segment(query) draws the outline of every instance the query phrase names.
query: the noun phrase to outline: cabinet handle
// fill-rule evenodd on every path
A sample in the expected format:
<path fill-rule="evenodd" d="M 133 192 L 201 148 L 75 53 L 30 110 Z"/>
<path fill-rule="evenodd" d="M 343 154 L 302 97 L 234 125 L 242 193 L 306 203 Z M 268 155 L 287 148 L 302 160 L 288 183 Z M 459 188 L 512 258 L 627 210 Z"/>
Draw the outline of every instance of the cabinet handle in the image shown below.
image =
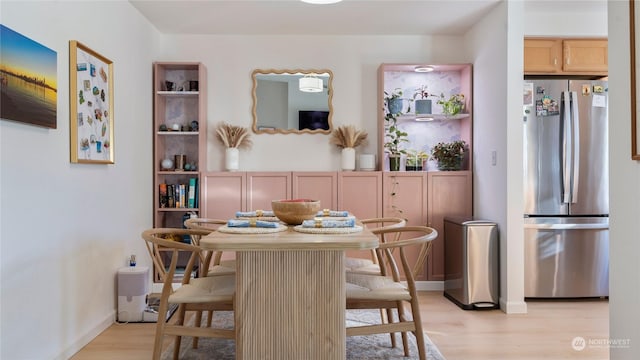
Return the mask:
<path fill-rule="evenodd" d="M 554 58 L 553 64 L 556 65 L 557 65 L 557 58 Z"/>

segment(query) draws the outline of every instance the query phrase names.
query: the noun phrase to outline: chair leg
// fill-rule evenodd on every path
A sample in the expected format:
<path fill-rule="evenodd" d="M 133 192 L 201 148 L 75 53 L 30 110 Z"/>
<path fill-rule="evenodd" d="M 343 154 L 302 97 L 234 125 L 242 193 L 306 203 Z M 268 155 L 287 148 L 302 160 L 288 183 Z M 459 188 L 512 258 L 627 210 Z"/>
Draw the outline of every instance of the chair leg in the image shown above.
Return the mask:
<path fill-rule="evenodd" d="M 180 326 L 184 325 L 184 320 L 185 316 L 186 308 L 185 304 L 180 304 L 178 310 L 177 309 L 178 316 L 176 320 L 176 325 L 180 325 Z M 182 337 L 178 335 L 175 339 L 174 344 L 174 350 L 173 359 L 175 360 L 179 360 L 179 354 L 180 350 L 181 340 Z"/>
<path fill-rule="evenodd" d="M 407 332 L 402 332 L 401 335 L 403 344 L 404 356 L 409 358 L 410 354 L 409 345 L 408 341 Z M 404 310 L 404 307 L 402 301 L 398 301 L 397 303 L 397 307 L 399 322 L 403 322 L 407 321 Z"/>
<path fill-rule="evenodd" d="M 196 316 L 194 324 L 196 327 L 200 327 L 201 326 L 202 316 L 203 311 L 197 311 L 196 314 Z M 197 349 L 198 347 L 198 343 L 199 339 L 198 337 L 194 337 L 193 339 L 192 346 L 193 349 Z"/>
<path fill-rule="evenodd" d="M 393 323 L 393 311 L 391 308 L 387 308 L 386 311 L 386 316 L 384 316 L 385 312 L 385 310 L 384 309 L 380 309 L 382 321 L 382 324 L 389 323 Z M 396 348 L 397 347 L 397 343 L 395 335 L 395 333 L 391 332 L 390 334 L 389 332 L 392 348 Z"/>
<path fill-rule="evenodd" d="M 422 329 L 422 323 L 419 309 L 418 300 L 416 296 L 412 296 L 411 303 L 411 308 L 413 320 L 415 328 L 415 334 L 418 350 L 420 360 L 426 360 L 426 352 L 424 335 Z"/>
<path fill-rule="evenodd" d="M 210 328 L 212 326 L 213 310 L 209 310 L 208 313 L 207 323 L 207 327 Z"/>
<path fill-rule="evenodd" d="M 153 356 L 152 359 L 155 360 L 160 360 L 161 355 L 162 351 L 162 347 L 164 336 L 164 330 L 167 320 L 159 316 L 156 326 L 156 332 L 154 342 Z M 168 309 L 168 304 L 165 302 L 161 302 L 159 308 L 159 314 L 167 313 Z"/>

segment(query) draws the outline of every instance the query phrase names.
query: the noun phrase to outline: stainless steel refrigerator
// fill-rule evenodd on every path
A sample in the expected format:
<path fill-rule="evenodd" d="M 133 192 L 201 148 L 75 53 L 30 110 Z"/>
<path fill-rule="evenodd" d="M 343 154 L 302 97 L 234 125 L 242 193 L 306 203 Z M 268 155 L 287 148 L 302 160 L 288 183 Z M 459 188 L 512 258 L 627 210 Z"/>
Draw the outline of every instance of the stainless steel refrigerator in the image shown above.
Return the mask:
<path fill-rule="evenodd" d="M 525 298 L 560 298 L 603 297 L 608 296 L 609 241 L 608 170 L 608 90 L 606 81 L 566 79 L 524 79 L 524 173 L 525 209 L 524 213 L 525 269 Z"/>

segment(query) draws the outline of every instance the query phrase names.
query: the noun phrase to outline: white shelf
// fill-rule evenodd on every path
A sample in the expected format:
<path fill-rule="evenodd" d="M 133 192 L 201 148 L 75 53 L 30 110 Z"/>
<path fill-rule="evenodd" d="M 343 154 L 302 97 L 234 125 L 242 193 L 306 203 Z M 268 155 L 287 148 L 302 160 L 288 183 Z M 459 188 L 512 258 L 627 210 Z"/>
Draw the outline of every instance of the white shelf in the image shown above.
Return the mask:
<path fill-rule="evenodd" d="M 172 96 L 188 96 L 190 95 L 195 96 L 199 95 L 199 91 L 157 91 L 157 95 Z"/>
<path fill-rule="evenodd" d="M 438 114 L 423 114 L 419 115 L 413 114 L 403 114 L 397 117 L 399 121 L 430 121 L 455 120 L 467 118 L 471 115 L 467 113 L 463 113 L 461 114 L 452 115 Z"/>
<path fill-rule="evenodd" d="M 199 132 L 189 131 L 159 131 L 158 130 L 157 135 L 166 136 L 189 135 L 199 135 Z"/>

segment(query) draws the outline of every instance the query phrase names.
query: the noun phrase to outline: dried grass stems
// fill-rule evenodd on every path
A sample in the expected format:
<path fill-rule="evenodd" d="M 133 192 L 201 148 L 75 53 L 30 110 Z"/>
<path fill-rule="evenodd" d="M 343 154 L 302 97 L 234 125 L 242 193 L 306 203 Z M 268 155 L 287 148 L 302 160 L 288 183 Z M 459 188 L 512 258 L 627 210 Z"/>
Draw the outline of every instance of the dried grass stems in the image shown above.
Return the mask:
<path fill-rule="evenodd" d="M 347 125 L 338 127 L 332 132 L 331 136 L 330 143 L 334 144 L 341 148 L 354 148 L 362 144 L 366 140 L 368 135 L 366 131 L 362 130 L 358 130 L 352 125 Z"/>
<path fill-rule="evenodd" d="M 239 148 L 248 149 L 252 147 L 252 142 L 250 138 L 250 134 L 248 129 L 240 126 L 233 125 L 223 122 L 216 127 L 216 134 L 218 138 L 225 147 L 230 148 Z"/>

